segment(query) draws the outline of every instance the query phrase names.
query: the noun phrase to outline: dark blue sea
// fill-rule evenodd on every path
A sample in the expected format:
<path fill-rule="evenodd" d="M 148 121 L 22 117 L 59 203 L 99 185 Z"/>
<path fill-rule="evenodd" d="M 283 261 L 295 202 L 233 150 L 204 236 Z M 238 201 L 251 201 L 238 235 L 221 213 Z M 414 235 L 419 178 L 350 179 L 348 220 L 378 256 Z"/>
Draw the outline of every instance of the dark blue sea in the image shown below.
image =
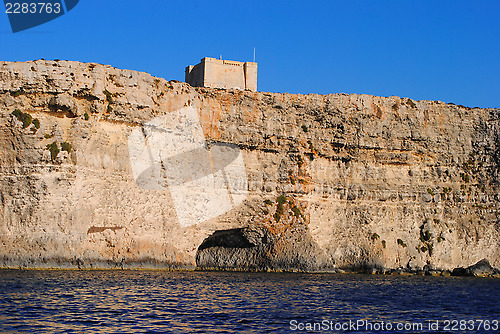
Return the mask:
<path fill-rule="evenodd" d="M 0 275 L 0 333 L 30 332 L 35 333 L 260 333 L 397 333 L 500 333 L 500 279 L 408 276 L 389 276 L 346 274 L 245 273 L 223 272 L 110 271 L 34 270 L 1 270 Z"/>

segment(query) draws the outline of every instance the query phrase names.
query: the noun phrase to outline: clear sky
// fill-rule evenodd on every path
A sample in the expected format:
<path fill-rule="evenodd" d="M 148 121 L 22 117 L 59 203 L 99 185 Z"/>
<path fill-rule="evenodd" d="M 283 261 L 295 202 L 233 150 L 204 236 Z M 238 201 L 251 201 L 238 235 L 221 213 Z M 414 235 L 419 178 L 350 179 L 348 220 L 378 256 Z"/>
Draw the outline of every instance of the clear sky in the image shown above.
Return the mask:
<path fill-rule="evenodd" d="M 158 0 L 131 1 L 121 0 L 80 0 L 79 4 L 65 15 L 43 25 L 22 32 L 12 33 L 5 12 L 0 13 L 0 60 L 19 61 L 38 59 L 62 59 L 109 64 L 119 68 L 143 71 L 168 79 L 184 80 L 184 68 L 206 56 L 243 61 L 252 61 L 254 46 L 259 65 L 258 76 L 259 91 L 302 93 L 363 93 L 384 96 L 394 95 L 416 99 L 439 100 L 474 107 L 500 107 L 500 0 L 434 1 L 377 0 L 363 1 L 350 0 L 336 1 L 218 1 Z"/>

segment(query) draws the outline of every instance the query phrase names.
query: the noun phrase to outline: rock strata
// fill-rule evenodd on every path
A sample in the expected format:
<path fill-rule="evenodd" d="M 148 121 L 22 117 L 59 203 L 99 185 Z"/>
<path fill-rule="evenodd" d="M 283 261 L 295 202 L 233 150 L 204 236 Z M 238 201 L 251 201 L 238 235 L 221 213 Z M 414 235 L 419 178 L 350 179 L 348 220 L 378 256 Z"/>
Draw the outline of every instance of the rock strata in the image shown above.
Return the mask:
<path fill-rule="evenodd" d="M 458 267 L 467 268 L 485 258 L 493 268 L 500 268 L 500 223 L 498 213 L 500 201 L 500 109 L 471 108 L 435 101 L 415 101 L 408 98 L 348 94 L 302 95 L 201 88 L 194 88 L 184 83 L 156 78 L 148 74 L 91 63 L 37 60 L 29 62 L 0 62 L 0 245 L 0 267 L 141 268 L 194 268 L 242 270 L 273 270 L 447 273 Z M 186 227 L 179 224 L 173 198 L 169 191 L 143 189 L 134 180 L 129 155 L 128 138 L 133 131 L 156 118 L 187 106 L 196 108 L 207 144 L 230 144 L 242 151 L 248 185 L 247 198 L 232 210 L 215 218 Z M 492 272 L 482 267 L 469 272 Z"/>

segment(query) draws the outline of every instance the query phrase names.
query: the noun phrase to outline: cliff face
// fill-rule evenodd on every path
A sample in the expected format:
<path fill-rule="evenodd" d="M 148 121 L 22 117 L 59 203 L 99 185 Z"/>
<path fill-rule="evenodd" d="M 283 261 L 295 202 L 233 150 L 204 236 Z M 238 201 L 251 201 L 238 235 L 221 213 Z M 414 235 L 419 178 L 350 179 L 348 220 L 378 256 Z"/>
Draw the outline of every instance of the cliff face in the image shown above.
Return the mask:
<path fill-rule="evenodd" d="M 471 265 L 486 257 L 494 267 L 500 267 L 499 180 L 500 156 L 500 111 L 496 109 L 474 109 L 432 101 L 416 101 L 404 98 L 338 94 L 325 95 L 300 95 L 194 88 L 186 84 L 152 77 L 148 74 L 100 65 L 65 61 L 36 61 L 21 63 L 0 62 L 0 267 L 135 267 L 214 268 L 315 270 L 369 268 L 432 268 L 447 269 Z M 216 218 L 186 227 L 180 226 L 170 191 L 142 189 L 134 180 L 129 156 L 128 135 L 151 120 L 190 105 L 198 111 L 203 132 L 209 143 L 230 143 L 238 146 L 242 153 L 248 185 L 248 197 L 234 209 Z"/>

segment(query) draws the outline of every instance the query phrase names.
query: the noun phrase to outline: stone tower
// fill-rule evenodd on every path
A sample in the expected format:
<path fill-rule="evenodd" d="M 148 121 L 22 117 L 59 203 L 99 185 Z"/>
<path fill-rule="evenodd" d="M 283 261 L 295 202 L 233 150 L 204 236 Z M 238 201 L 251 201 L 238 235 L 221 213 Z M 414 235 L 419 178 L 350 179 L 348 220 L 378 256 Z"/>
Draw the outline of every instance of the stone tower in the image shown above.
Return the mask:
<path fill-rule="evenodd" d="M 226 60 L 219 60 L 214 58 L 206 57 L 201 60 L 199 64 L 186 67 L 185 74 L 185 81 L 191 85 L 197 87 L 230 88 L 242 89 L 243 90 L 257 91 L 257 63 L 253 62 L 242 62 Z"/>

